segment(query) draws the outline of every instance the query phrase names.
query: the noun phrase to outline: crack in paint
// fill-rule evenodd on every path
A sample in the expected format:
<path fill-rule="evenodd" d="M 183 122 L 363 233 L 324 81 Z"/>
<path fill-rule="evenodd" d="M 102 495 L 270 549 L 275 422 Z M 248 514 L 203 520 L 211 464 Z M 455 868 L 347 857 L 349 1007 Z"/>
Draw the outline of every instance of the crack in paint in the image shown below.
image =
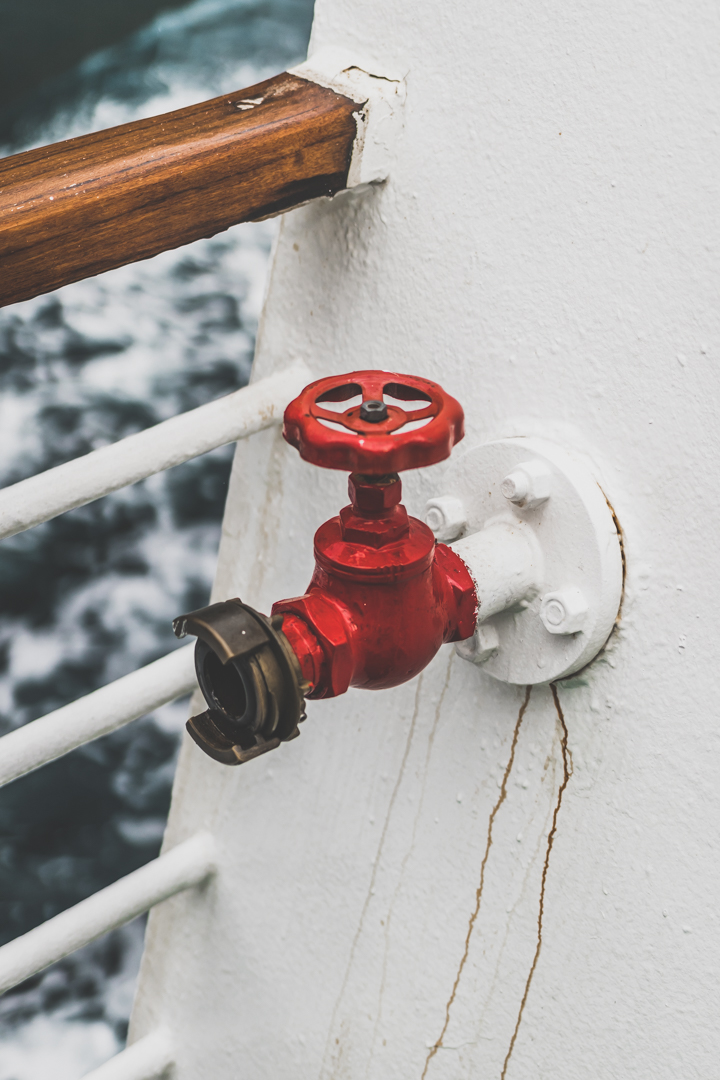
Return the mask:
<path fill-rule="evenodd" d="M 491 812 L 488 822 L 487 840 L 484 855 L 481 863 L 479 884 L 476 893 L 475 906 L 469 921 L 464 950 L 457 972 L 450 996 L 446 1005 L 444 1025 L 438 1039 L 430 1048 L 420 1080 L 425 1080 L 431 1061 L 443 1044 L 443 1040 L 449 1026 L 451 1009 L 457 993 L 463 970 L 468 958 L 471 938 L 481 905 L 486 867 L 493 841 L 493 830 L 496 817 L 507 795 L 507 785 L 514 761 L 518 739 L 524 715 L 529 703 L 532 687 L 528 685 L 523 703 L 520 708 L 513 735 L 508 762 L 502 778 L 500 794 Z"/>
<path fill-rule="evenodd" d="M 397 881 L 384 922 L 384 947 L 381 980 L 370 1054 L 367 1061 L 365 1076 L 367 1080 L 379 1029 L 382 1020 L 383 1000 L 387 977 L 387 969 L 390 933 L 395 904 L 403 881 L 408 862 L 415 847 L 419 821 L 422 813 L 426 791 L 427 779 L 434 742 L 445 697 L 449 686 L 454 656 L 454 649 L 450 655 L 443 687 L 436 706 L 434 719 L 428 738 L 420 796 L 413 824 L 410 843 L 402 861 Z"/>
<path fill-rule="evenodd" d="M 558 817 L 564 793 L 572 774 L 572 757 L 568 747 L 568 732 L 563 712 L 560 703 L 556 684 L 551 683 L 550 687 L 562 733 L 560 741 L 561 745 L 563 769 L 563 779 L 559 787 L 548 838 L 541 879 L 541 885 L 539 902 L 537 944 L 525 987 L 513 1033 L 500 1076 L 500 1080 L 505 1080 L 508 1066 L 515 1046 L 534 975 L 539 959 L 542 946 L 542 938 L 546 884 L 550 858 L 556 834 Z"/>
<path fill-rule="evenodd" d="M 332 1048 L 332 1035 L 334 1030 L 338 1012 L 346 991 L 352 968 L 355 954 L 366 916 L 373 895 L 378 870 L 394 805 L 401 785 L 409 755 L 419 711 L 423 678 L 422 673 L 418 680 L 412 717 L 399 770 L 388 807 L 374 862 L 370 881 L 356 931 L 354 936 L 344 977 L 331 1020 L 321 1073 L 326 1075 L 326 1063 Z"/>

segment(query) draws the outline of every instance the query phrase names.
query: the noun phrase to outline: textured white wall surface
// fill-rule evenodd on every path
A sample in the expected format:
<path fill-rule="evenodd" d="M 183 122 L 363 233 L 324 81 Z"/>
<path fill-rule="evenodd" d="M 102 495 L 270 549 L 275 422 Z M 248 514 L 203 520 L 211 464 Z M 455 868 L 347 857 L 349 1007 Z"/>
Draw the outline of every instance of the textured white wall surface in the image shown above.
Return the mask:
<path fill-rule="evenodd" d="M 202 892 L 171 899 L 152 915 L 132 1038 L 167 1025 L 177 1042 L 179 1080 L 538 1080 L 671 1080 L 719 1076 L 720 748 L 718 722 L 718 320 L 718 7 L 715 2 L 530 0 L 318 0 L 312 46 L 343 45 L 408 74 L 406 121 L 391 179 L 380 188 L 314 204 L 286 216 L 277 247 L 255 367 L 257 379 L 299 358 L 320 375 L 374 365 L 434 377 L 464 403 L 468 444 L 520 433 L 557 438 L 595 458 L 624 532 L 628 570 L 621 626 L 605 655 L 573 683 L 533 689 L 524 713 L 525 690 L 501 685 L 445 648 L 423 676 L 402 688 L 310 704 L 301 739 L 236 770 L 217 765 L 188 743 L 179 764 L 168 844 L 205 827 L 216 835 L 221 852 L 220 875 Z M 344 500 L 345 477 L 304 464 L 274 431 L 241 443 L 231 486 L 215 597 L 239 596 L 266 612 L 274 599 L 303 592 L 312 570 L 312 533 Z M 443 465 L 404 477 L 408 508 L 416 514 L 442 486 Z"/>

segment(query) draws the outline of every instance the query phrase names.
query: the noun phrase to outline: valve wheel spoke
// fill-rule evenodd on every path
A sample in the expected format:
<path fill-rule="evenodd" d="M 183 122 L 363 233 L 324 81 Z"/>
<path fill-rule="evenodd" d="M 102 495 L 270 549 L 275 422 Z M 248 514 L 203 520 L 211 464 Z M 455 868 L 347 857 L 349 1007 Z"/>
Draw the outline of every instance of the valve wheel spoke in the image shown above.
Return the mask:
<path fill-rule="evenodd" d="M 348 430 L 360 435 L 376 435 L 389 434 L 402 428 L 406 423 L 435 416 L 439 411 L 437 406 L 431 405 L 422 410 L 408 412 L 399 406 L 387 404 L 388 416 L 386 420 L 375 423 L 364 420 L 360 417 L 360 406 L 356 405 L 342 413 L 337 413 L 326 410 L 314 403 L 311 407 L 311 415 L 317 419 L 321 419 L 336 425 L 341 425 Z M 365 398 L 364 401 L 377 400 L 372 398 Z"/>

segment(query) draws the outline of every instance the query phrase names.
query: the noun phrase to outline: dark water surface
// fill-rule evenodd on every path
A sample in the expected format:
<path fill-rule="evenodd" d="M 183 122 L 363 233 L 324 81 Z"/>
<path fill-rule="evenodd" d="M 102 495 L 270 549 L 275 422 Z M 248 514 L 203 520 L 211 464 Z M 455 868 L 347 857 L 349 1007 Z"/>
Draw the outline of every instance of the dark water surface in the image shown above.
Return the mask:
<path fill-rule="evenodd" d="M 23 112 L 24 100 L 40 83 L 71 71 L 76 64 L 90 54 L 114 43 L 150 21 L 162 10 L 187 6 L 188 0 L 65 0 L 0 0 L 0 110 L 15 104 L 15 116 Z"/>
<path fill-rule="evenodd" d="M 237 227 L 219 236 L 0 311 L 0 485 L 12 483 L 245 385 L 249 373 L 274 223 Z M 208 599 L 231 458 L 227 447 L 0 543 L 0 731 L 25 723 L 177 647 L 169 626 L 173 616 Z M 156 712 L 0 790 L 0 940 L 9 940 L 156 856 L 160 846 L 186 702 Z M 189 104 L 272 75 L 305 55 L 312 12 L 312 0 L 202 0 L 191 5 L 128 4 L 123 19 L 174 5 L 149 25 L 67 70 L 64 56 L 46 64 L 51 77 L 5 105 L 0 121 L 5 153 Z M 124 1039 L 141 945 L 142 926 L 134 924 L 89 947 L 0 999 L 0 1080 L 73 1080 L 118 1050 Z M 6 22 L 17 36 L 36 33 L 31 20 Z M 79 11 L 82 4 L 44 2 L 48 13 Z M 29 45 L 18 37 L 18 53 Z"/>

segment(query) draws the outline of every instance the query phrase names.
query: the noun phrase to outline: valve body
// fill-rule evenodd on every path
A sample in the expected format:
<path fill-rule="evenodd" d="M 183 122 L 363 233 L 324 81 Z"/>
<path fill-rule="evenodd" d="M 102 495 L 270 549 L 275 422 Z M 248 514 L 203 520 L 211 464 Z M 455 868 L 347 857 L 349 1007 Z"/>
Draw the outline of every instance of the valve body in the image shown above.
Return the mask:
<path fill-rule="evenodd" d="M 311 684 L 309 698 L 325 698 L 344 693 L 348 688 L 383 689 L 404 683 L 424 669 L 444 642 L 460 641 L 473 635 L 477 605 L 474 584 L 462 560 L 444 545 L 437 545 L 431 529 L 408 514 L 400 503 L 401 481 L 395 474 L 381 478 L 352 475 L 348 486 L 353 503 L 320 527 L 315 537 L 316 568 L 307 592 L 303 596 L 274 603 L 272 613 L 283 615 L 283 629 L 298 659 L 305 679 Z"/>
<path fill-rule="evenodd" d="M 424 669 L 444 642 L 456 642 L 472 637 L 478 616 L 475 583 L 461 558 L 435 538 L 428 526 L 409 515 L 401 502 L 401 482 L 396 470 L 429 465 L 446 458 L 463 435 L 463 412 L 457 401 L 428 379 L 369 370 L 312 382 L 287 408 L 283 433 L 304 459 L 328 468 L 352 470 L 349 480 L 350 505 L 319 527 L 314 539 L 315 570 L 306 594 L 274 603 L 270 620 L 235 598 L 174 620 L 175 634 L 195 633 L 197 676 L 209 709 L 188 722 L 188 731 L 207 754 L 227 764 L 239 764 L 297 736 L 304 713 L 304 698 L 330 698 L 346 692 L 350 686 L 378 690 L 405 683 Z M 331 411 L 334 403 L 343 403 L 341 412 Z"/>

